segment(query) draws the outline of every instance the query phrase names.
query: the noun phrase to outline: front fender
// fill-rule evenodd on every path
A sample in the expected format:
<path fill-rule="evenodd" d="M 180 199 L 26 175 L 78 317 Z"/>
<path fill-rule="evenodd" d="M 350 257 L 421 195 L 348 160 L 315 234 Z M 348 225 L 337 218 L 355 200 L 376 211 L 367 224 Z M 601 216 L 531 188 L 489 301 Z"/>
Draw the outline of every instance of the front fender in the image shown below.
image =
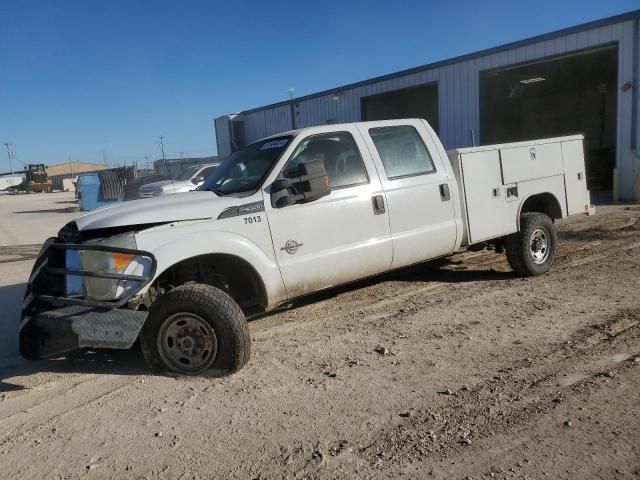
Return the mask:
<path fill-rule="evenodd" d="M 286 300 L 287 296 L 280 270 L 275 260 L 269 230 L 265 227 L 265 232 L 253 231 L 258 234 L 255 241 L 235 232 L 211 229 L 209 225 L 203 230 L 203 223 L 209 222 L 191 222 L 187 225 L 167 226 L 163 228 L 141 231 L 136 237 L 138 248 L 152 252 L 157 262 L 156 274 L 149 284 L 153 284 L 160 275 L 175 264 L 193 257 L 210 254 L 225 254 L 237 256 L 250 264 L 261 278 L 267 297 L 267 305 L 268 309 Z M 146 286 L 139 294 L 145 294 L 150 286 Z"/>

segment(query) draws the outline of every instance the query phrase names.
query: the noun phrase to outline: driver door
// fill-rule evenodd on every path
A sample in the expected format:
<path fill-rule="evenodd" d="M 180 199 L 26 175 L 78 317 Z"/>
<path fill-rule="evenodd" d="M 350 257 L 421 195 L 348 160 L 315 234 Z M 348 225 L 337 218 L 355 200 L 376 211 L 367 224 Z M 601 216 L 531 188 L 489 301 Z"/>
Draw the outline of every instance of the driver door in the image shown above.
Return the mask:
<path fill-rule="evenodd" d="M 386 203 L 379 179 L 370 157 L 360 154 L 367 151 L 358 131 L 353 128 L 345 127 L 344 131 L 320 133 L 302 138 L 293 149 L 293 153 L 280 170 L 277 178 L 283 178 L 288 171 L 295 170 L 300 162 L 321 159 L 331 182 L 331 193 L 315 201 L 276 208 L 267 199 L 270 193 L 265 191 L 265 206 L 271 232 L 276 258 L 282 274 L 289 298 L 295 297 L 383 272 L 390 268 L 392 257 L 392 249 L 388 213 L 385 207 Z"/>

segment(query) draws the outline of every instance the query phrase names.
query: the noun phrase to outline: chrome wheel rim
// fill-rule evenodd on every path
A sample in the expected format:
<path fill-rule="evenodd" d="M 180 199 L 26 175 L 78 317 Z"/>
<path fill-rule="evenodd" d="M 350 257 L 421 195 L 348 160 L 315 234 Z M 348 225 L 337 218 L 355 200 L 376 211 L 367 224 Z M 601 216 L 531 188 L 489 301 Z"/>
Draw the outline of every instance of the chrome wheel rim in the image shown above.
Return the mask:
<path fill-rule="evenodd" d="M 549 255 L 549 242 L 547 234 L 545 230 L 541 228 L 538 228 L 532 232 L 530 239 L 530 255 L 535 264 L 541 264 L 545 262 Z"/>
<path fill-rule="evenodd" d="M 185 312 L 180 312 L 167 317 L 158 331 L 157 342 L 158 351 L 165 364 L 173 370 L 182 373 L 195 373 L 203 371 L 209 368 L 215 360 L 217 352 L 217 339 L 215 333 L 209 324 L 201 317 L 193 313 Z"/>

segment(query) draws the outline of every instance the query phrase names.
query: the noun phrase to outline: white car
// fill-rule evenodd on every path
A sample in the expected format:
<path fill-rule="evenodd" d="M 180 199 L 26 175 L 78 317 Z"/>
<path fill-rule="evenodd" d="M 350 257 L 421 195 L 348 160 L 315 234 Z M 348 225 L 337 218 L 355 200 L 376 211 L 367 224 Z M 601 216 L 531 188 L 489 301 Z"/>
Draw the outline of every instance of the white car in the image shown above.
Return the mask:
<path fill-rule="evenodd" d="M 137 191 L 140 198 L 145 198 L 156 197 L 162 195 L 187 192 L 194 190 L 199 186 L 203 184 L 206 179 L 220 165 L 218 163 L 214 164 L 209 164 L 193 166 L 189 167 L 182 172 L 174 180 L 164 180 L 144 185 Z"/>
<path fill-rule="evenodd" d="M 546 274 L 555 260 L 557 242 L 554 220 L 592 211 L 586 186 L 582 135 L 446 151 L 426 120 L 409 119 L 321 126 L 292 131 L 257 141 L 230 155 L 196 192 L 108 206 L 89 213 L 64 226 L 55 238 L 47 240 L 33 268 L 26 290 L 20 331 L 21 353 L 28 358 L 43 358 L 83 348 L 128 348 L 138 339 L 147 362 L 155 371 L 193 375 L 209 372 L 228 373 L 241 369 L 249 359 L 251 342 L 245 317 L 273 309 L 303 295 L 455 253 L 467 247 L 505 253 L 512 270 L 524 276 Z"/>

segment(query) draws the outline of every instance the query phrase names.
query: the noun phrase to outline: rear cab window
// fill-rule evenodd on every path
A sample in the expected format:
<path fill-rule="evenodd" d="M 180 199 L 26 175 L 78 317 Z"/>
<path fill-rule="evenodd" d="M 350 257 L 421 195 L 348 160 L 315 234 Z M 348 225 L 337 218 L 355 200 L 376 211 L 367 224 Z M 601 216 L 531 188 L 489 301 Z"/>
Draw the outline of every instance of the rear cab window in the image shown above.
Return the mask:
<path fill-rule="evenodd" d="M 412 176 L 435 173 L 436 169 L 432 159 L 422 139 L 416 129 L 412 126 L 399 125 L 401 126 L 389 126 L 372 128 L 368 130 L 370 136 L 380 157 L 387 176 L 389 180 L 397 179 Z"/>

